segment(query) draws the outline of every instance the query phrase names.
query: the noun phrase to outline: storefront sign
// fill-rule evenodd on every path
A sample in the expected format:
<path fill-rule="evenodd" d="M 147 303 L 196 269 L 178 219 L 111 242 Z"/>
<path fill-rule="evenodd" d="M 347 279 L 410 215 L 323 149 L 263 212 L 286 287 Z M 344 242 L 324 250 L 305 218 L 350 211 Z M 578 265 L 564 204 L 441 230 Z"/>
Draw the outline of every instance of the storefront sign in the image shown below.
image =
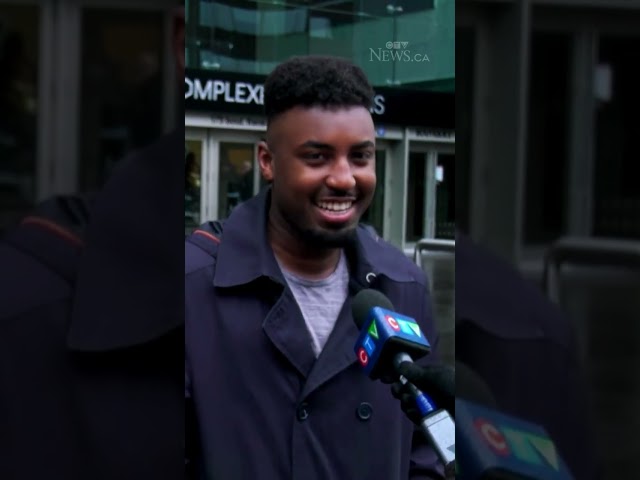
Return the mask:
<path fill-rule="evenodd" d="M 267 125 L 266 123 L 266 119 L 262 118 L 258 119 L 257 118 L 237 117 L 222 116 L 214 114 L 207 119 L 207 127 L 234 128 L 239 128 L 245 130 L 255 130 L 262 131 L 266 130 Z"/>
<path fill-rule="evenodd" d="M 409 140 L 415 140 L 446 143 L 455 143 L 455 132 L 451 130 L 424 128 L 410 128 L 408 131 Z"/>
<path fill-rule="evenodd" d="M 185 76 L 185 111 L 206 112 L 212 114 L 232 114 L 263 115 L 264 93 L 264 76 L 188 69 Z M 450 129 L 454 128 L 454 94 L 415 90 L 407 90 L 399 88 L 376 87 L 374 100 L 371 110 L 374 120 L 378 124 L 423 126 Z"/>

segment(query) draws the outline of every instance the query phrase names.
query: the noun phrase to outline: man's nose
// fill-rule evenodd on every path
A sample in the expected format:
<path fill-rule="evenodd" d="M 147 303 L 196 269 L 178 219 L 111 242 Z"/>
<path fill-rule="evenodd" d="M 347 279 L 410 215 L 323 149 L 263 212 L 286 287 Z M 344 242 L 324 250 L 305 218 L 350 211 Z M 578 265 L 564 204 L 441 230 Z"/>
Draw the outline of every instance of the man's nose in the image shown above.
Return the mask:
<path fill-rule="evenodd" d="M 352 166 L 347 157 L 339 155 L 331 165 L 331 171 L 326 181 L 328 187 L 337 190 L 350 190 L 354 188 L 356 184 L 356 181 L 353 174 Z"/>

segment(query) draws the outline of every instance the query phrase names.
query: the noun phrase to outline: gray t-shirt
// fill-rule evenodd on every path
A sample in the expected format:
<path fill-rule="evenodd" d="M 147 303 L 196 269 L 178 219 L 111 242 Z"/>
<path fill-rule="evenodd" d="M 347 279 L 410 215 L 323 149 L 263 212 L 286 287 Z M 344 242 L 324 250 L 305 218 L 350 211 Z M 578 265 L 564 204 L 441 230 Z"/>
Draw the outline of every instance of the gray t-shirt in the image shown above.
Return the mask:
<path fill-rule="evenodd" d="M 311 280 L 300 277 L 287 271 L 281 266 L 283 274 L 301 310 L 308 330 L 312 339 L 312 347 L 316 356 L 319 356 L 334 326 L 348 294 L 348 286 L 349 274 L 345 255 L 343 251 L 335 271 L 325 279 L 317 280 Z"/>

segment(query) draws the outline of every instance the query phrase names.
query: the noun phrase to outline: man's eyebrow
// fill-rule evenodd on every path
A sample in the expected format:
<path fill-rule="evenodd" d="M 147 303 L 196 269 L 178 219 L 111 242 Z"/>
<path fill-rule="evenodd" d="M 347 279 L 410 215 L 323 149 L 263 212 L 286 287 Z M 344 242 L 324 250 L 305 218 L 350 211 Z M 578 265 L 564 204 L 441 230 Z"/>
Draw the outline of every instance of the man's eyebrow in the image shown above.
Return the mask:
<path fill-rule="evenodd" d="M 320 142 L 310 140 L 301 144 L 298 148 L 311 148 L 329 150 L 333 150 L 335 149 L 332 145 Z"/>
<path fill-rule="evenodd" d="M 350 147 L 353 149 L 370 148 L 375 148 L 375 143 L 371 141 L 367 140 L 356 144 L 354 144 Z"/>
<path fill-rule="evenodd" d="M 298 147 L 301 148 L 311 148 L 329 150 L 335 150 L 335 147 L 329 144 L 309 140 L 305 142 Z M 374 142 L 368 140 L 362 142 L 351 145 L 351 149 L 371 148 L 375 148 Z"/>

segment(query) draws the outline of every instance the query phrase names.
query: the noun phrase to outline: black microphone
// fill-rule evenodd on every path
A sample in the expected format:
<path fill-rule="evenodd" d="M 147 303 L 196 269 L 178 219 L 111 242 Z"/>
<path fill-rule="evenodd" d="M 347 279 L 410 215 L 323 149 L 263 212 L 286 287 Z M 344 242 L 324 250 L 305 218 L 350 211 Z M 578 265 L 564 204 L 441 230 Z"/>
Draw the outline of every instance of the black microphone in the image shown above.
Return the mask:
<path fill-rule="evenodd" d="M 459 480 L 568 480 L 573 478 L 567 466 L 560 457 L 552 440 L 542 427 L 500 412 L 491 391 L 484 381 L 469 367 L 461 363 L 456 363 L 456 439 L 458 444 L 459 458 L 456 477 Z"/>
<path fill-rule="evenodd" d="M 402 364 L 424 356 L 430 352 L 430 345 L 414 319 L 394 311 L 391 301 L 383 294 L 374 290 L 366 289 L 360 291 L 354 298 L 352 305 L 353 318 L 361 332 L 354 349 L 360 363 L 364 370 L 372 379 L 390 377 L 397 378 L 411 392 L 420 415 L 419 424 L 443 464 L 447 478 L 451 477 L 455 472 L 455 425 L 449 413 L 445 410 L 436 408 L 432 400 L 412 384 L 403 376 L 398 374 L 398 368 Z"/>

